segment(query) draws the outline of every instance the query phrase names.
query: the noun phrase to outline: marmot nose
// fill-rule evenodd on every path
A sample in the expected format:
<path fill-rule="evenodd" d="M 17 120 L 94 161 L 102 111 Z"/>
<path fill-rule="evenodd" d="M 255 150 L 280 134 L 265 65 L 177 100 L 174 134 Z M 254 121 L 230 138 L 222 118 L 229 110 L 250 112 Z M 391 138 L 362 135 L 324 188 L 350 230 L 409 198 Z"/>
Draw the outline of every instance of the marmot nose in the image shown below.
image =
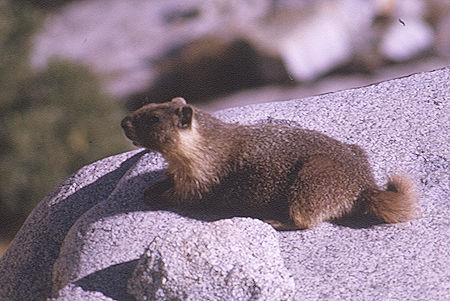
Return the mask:
<path fill-rule="evenodd" d="M 124 118 L 121 122 L 121 127 L 125 130 L 130 128 L 131 126 L 132 128 L 132 119 L 128 116 Z"/>

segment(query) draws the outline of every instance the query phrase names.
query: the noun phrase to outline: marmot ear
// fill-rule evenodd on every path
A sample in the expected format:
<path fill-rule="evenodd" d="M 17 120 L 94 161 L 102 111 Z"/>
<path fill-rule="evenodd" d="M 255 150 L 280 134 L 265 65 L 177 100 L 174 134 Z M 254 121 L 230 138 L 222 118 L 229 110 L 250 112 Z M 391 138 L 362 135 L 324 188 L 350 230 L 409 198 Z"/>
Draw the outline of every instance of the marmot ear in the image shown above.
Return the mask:
<path fill-rule="evenodd" d="M 188 105 L 186 105 L 177 109 L 178 118 L 178 126 L 182 128 L 189 128 L 191 125 L 194 112 L 192 107 Z"/>
<path fill-rule="evenodd" d="M 186 100 L 184 98 L 180 97 L 175 97 L 177 98 L 174 98 L 170 101 L 173 103 L 181 104 L 184 105 L 186 104 Z"/>

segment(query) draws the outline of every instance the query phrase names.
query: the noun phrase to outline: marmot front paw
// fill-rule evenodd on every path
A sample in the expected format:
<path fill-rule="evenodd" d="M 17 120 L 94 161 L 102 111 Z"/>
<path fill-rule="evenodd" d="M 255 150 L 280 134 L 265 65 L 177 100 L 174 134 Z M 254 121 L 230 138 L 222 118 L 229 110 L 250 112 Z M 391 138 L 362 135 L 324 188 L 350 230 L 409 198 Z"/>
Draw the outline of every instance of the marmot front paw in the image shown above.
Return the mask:
<path fill-rule="evenodd" d="M 149 206 L 153 209 L 164 209 L 170 207 L 168 199 L 170 194 L 171 184 L 167 179 L 165 179 L 155 183 L 145 190 L 144 195 L 144 203 Z"/>

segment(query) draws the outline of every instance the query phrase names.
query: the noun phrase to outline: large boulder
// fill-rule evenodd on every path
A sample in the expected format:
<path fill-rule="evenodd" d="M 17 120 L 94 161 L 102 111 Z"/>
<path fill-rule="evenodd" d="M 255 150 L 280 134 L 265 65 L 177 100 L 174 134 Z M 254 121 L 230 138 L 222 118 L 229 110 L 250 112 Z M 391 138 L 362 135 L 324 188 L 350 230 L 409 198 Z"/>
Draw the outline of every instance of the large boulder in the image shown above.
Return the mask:
<path fill-rule="evenodd" d="M 445 300 L 450 295 L 449 280 L 449 188 L 448 141 L 449 131 L 450 67 L 435 71 L 418 74 L 357 89 L 347 90 L 303 99 L 228 109 L 217 113 L 218 117 L 231 122 L 253 123 L 258 122 L 296 122 L 307 128 L 317 130 L 349 143 L 357 143 L 366 149 L 377 180 L 381 186 L 390 172 L 406 172 L 416 179 L 421 196 L 421 217 L 411 222 L 399 224 L 372 224 L 357 219 L 323 224 L 314 229 L 285 232 L 277 232 L 263 222 L 250 218 L 225 217 L 218 213 L 179 211 L 150 211 L 142 203 L 143 190 L 160 176 L 165 163 L 161 156 L 141 149 L 101 160 L 85 167 L 66 180 L 35 208 L 0 261 L 0 300 L 120 300 L 169 299 L 196 300 L 200 299 L 321 300 Z"/>
<path fill-rule="evenodd" d="M 135 296 L 137 300 L 166 300 L 179 299 L 200 300 L 204 299 L 235 300 L 283 300 L 292 299 L 295 292 L 295 286 L 294 281 L 281 258 L 277 235 L 269 225 L 260 225 L 261 221 L 250 219 L 235 218 L 222 220 L 205 224 L 200 222 L 181 222 L 157 234 L 140 260 L 132 276 L 128 282 L 128 291 Z"/>

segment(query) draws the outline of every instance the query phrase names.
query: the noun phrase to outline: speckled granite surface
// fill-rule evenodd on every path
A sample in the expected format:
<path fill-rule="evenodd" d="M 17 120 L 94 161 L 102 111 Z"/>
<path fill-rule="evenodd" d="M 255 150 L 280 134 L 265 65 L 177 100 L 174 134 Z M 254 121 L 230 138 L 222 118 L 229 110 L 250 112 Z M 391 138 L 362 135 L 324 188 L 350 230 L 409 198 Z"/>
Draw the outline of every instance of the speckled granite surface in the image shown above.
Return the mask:
<path fill-rule="evenodd" d="M 293 120 L 306 128 L 315 129 L 344 141 L 359 144 L 366 149 L 378 182 L 383 185 L 388 174 L 394 171 L 409 173 L 417 180 L 421 194 L 421 219 L 401 224 L 364 226 L 355 222 L 338 224 L 326 223 L 312 230 L 277 232 L 260 221 L 247 218 L 235 218 L 229 221 L 237 228 L 234 234 L 247 231 L 250 235 L 232 235 L 227 239 L 225 232 L 201 231 L 193 240 L 207 244 L 201 250 L 229 249 L 230 256 L 196 255 L 193 261 L 208 258 L 210 264 L 197 264 L 201 268 L 220 271 L 215 274 L 225 287 L 240 281 L 226 275 L 246 275 L 242 292 L 230 290 L 220 294 L 213 290 L 203 293 L 211 298 L 223 296 L 254 296 L 266 301 L 270 286 L 280 286 L 276 293 L 280 298 L 301 300 L 446 300 L 450 294 L 449 159 L 449 133 L 450 68 L 418 74 L 365 87 L 296 100 L 229 109 L 216 114 L 227 121 L 249 122 L 271 119 Z M 132 300 L 140 286 L 129 283 L 145 283 L 146 277 L 136 280 L 139 263 L 146 258 L 164 258 L 164 254 L 148 253 L 157 236 L 169 243 L 181 239 L 216 222 L 206 216 L 192 216 L 162 211 L 147 211 L 141 201 L 143 189 L 159 176 L 164 163 L 160 156 L 138 150 L 102 160 L 85 167 L 64 182 L 36 207 L 0 262 L 0 300 L 43 300 L 52 297 L 56 300 Z M 253 265 L 262 260 L 269 266 L 256 273 Z M 248 250 L 258 244 L 263 245 L 261 253 Z M 270 276 L 281 272 L 284 282 Z M 238 254 L 254 254 L 247 260 Z M 196 281 L 202 284 L 205 279 L 200 277 Z M 127 292 L 127 283 L 132 289 Z"/>

